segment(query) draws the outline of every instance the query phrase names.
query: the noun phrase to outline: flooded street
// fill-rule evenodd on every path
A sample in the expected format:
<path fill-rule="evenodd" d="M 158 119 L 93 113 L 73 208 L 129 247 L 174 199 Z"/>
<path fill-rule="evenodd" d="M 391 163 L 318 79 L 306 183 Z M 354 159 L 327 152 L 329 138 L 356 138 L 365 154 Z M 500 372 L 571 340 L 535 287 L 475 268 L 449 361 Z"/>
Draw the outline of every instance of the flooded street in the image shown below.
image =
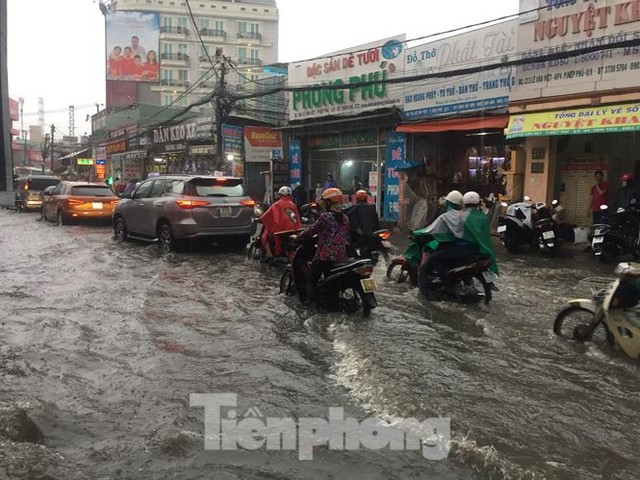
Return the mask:
<path fill-rule="evenodd" d="M 500 288 L 488 308 L 443 302 L 429 305 L 410 286 L 387 283 L 382 263 L 377 268 L 379 306 L 368 321 L 327 314 L 311 315 L 295 300 L 278 294 L 279 271 L 247 260 L 243 249 L 220 248 L 160 257 L 155 246 L 141 243 L 115 244 L 109 226 L 79 225 L 60 227 L 36 221 L 36 216 L 0 209 L 0 386 L 0 478 L 39 479 L 156 479 L 160 478 L 217 479 L 435 478 L 440 479 L 636 479 L 640 473 L 639 365 L 613 350 L 593 345 L 578 347 L 556 338 L 551 329 L 554 316 L 570 296 L 583 296 L 589 292 L 574 289 L 577 280 L 590 276 L 608 276 L 612 269 L 574 248 L 560 260 L 529 254 L 512 256 L 499 249 Z M 251 451 L 223 452 L 204 450 L 204 410 L 188 405 L 193 393 L 236 393 L 239 413 L 255 407 L 265 417 L 327 417 L 329 407 L 344 407 L 345 414 L 361 420 L 373 416 L 389 421 L 407 418 L 451 417 L 452 451 L 445 461 L 428 461 L 417 451 L 335 451 L 317 447 L 313 461 L 300 461 L 296 452 Z"/>

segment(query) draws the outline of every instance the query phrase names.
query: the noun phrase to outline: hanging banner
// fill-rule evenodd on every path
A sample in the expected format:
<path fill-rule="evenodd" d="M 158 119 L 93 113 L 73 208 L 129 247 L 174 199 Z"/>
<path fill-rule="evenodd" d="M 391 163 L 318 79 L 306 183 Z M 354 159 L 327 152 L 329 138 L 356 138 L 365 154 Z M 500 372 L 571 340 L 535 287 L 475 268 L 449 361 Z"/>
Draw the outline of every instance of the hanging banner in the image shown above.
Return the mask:
<path fill-rule="evenodd" d="M 516 80 L 510 68 L 494 68 L 470 75 L 428 79 L 424 81 L 408 83 L 404 88 L 404 118 L 409 119 L 417 119 L 502 108 L 508 105 L 510 91 Z M 517 20 L 512 20 L 426 44 L 407 50 L 405 73 L 409 77 L 425 74 L 453 71 L 471 66 L 494 65 L 500 62 L 504 56 L 514 54 L 517 48 Z"/>
<path fill-rule="evenodd" d="M 311 61 L 290 64 L 288 68 L 288 85 L 297 89 L 289 94 L 289 112 L 291 120 L 299 120 L 316 117 L 340 115 L 354 115 L 366 111 L 402 105 L 402 84 L 387 84 L 386 81 L 404 76 L 404 59 L 402 55 L 404 48 L 405 34 L 364 45 L 354 47 Z"/>
<path fill-rule="evenodd" d="M 532 61 L 517 68 L 517 83 L 510 96 L 511 101 L 607 91 L 623 88 L 637 88 L 640 69 L 640 46 L 612 49 L 605 47 L 610 44 L 640 39 L 640 5 L 637 1 L 621 0 L 580 1 L 574 0 L 520 0 L 520 11 L 530 13 L 521 17 L 518 32 L 518 52 L 523 57 Z M 595 46 L 604 46 L 602 50 L 545 62 L 535 61 L 537 57 L 550 54 L 576 51 Z"/>
<path fill-rule="evenodd" d="M 240 127 L 224 124 L 222 126 L 222 139 L 224 163 L 225 167 L 224 166 L 225 173 L 240 177 L 244 175 L 244 162 L 242 156 L 243 134 L 242 127 Z"/>
<path fill-rule="evenodd" d="M 244 136 L 245 162 L 269 162 L 271 159 L 271 152 L 275 149 L 282 149 L 282 137 L 280 131 L 265 127 L 244 126 Z"/>
<path fill-rule="evenodd" d="M 588 108 L 516 115 L 511 116 L 506 132 L 507 138 L 580 134 L 607 133 L 615 133 L 635 131 L 640 131 L 640 103 L 619 105 L 592 107 Z"/>
<path fill-rule="evenodd" d="M 289 146 L 289 159 L 290 179 L 291 185 L 295 185 L 302 182 L 301 165 L 301 144 L 300 140 L 291 140 Z"/>
<path fill-rule="evenodd" d="M 406 137 L 405 133 L 391 132 L 387 134 L 385 156 L 385 175 L 384 198 L 384 218 L 387 220 L 397 221 L 399 212 L 399 175 L 396 169 L 404 164 L 406 148 Z"/>

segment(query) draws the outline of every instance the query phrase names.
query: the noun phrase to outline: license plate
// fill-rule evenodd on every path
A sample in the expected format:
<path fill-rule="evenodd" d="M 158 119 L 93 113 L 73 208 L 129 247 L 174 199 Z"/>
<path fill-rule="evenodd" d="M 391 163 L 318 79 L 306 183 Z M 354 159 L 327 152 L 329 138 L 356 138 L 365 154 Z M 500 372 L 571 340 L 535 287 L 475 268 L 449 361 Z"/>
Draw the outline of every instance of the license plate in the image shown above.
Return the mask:
<path fill-rule="evenodd" d="M 377 285 L 375 280 L 370 278 L 368 279 L 364 279 L 360 280 L 362 288 L 365 293 L 372 293 L 377 290 Z"/>
<path fill-rule="evenodd" d="M 604 241 L 604 237 L 594 237 L 592 240 L 592 244 L 594 245 L 605 242 Z"/>
<path fill-rule="evenodd" d="M 103 209 L 103 203 L 101 202 L 92 202 L 92 208 L 97 210 L 102 209 Z"/>
<path fill-rule="evenodd" d="M 506 231 L 507 230 L 507 226 L 505 225 L 500 225 L 502 226 L 498 226 L 497 231 L 498 233 L 502 233 Z"/>
<path fill-rule="evenodd" d="M 486 271 L 482 273 L 484 278 L 487 283 L 495 283 L 495 281 L 497 278 L 497 277 L 493 272 L 489 271 Z"/>
<path fill-rule="evenodd" d="M 553 231 L 545 231 L 547 232 L 543 232 L 542 235 L 545 240 L 555 238 L 555 235 Z"/>
<path fill-rule="evenodd" d="M 231 212 L 232 214 L 231 207 L 222 207 L 218 209 L 218 216 L 222 218 L 226 218 L 231 217 Z"/>

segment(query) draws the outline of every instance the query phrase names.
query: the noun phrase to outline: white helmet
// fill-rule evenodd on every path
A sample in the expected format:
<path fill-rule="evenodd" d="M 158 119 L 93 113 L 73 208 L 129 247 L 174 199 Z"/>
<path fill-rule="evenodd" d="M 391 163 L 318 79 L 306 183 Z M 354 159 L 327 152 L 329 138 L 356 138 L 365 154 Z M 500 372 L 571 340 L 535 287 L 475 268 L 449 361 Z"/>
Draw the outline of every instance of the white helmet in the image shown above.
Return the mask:
<path fill-rule="evenodd" d="M 465 205 L 478 205 L 480 202 L 480 197 L 478 193 L 474 191 L 470 191 L 466 193 L 465 192 L 463 199 L 464 206 Z"/>
<path fill-rule="evenodd" d="M 282 186 L 278 191 L 278 194 L 281 196 L 290 196 L 292 195 L 292 191 L 290 187 L 286 186 Z"/>
<path fill-rule="evenodd" d="M 449 192 L 445 198 L 445 200 L 451 203 L 458 205 L 462 205 L 463 203 L 463 197 L 462 193 L 457 190 L 451 190 L 453 191 Z"/>

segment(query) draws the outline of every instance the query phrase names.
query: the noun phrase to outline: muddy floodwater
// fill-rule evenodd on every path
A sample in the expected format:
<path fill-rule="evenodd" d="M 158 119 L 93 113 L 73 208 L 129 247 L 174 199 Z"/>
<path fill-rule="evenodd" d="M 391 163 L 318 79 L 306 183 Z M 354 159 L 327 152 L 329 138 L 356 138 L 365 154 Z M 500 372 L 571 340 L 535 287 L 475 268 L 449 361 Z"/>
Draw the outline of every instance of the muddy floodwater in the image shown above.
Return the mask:
<path fill-rule="evenodd" d="M 0 478 L 33 479 L 416 479 L 640 479 L 640 365 L 603 345 L 576 346 L 554 337 L 552 319 L 569 297 L 588 294 L 575 286 L 585 276 L 610 276 L 612 269 L 573 247 L 554 260 L 530 253 L 514 256 L 499 248 L 500 288 L 489 307 L 443 302 L 428 304 L 414 288 L 386 282 L 382 262 L 376 269 L 378 307 L 367 322 L 334 314 L 310 314 L 293 299 L 278 294 L 278 269 L 249 261 L 241 248 L 201 248 L 194 252 L 160 256 L 155 246 L 139 243 L 115 245 L 108 225 L 57 226 L 36 221 L 36 216 L 0 209 Z M 238 414 L 281 418 L 328 417 L 329 407 L 343 407 L 346 415 L 361 420 L 372 416 L 389 422 L 440 417 L 451 418 L 451 450 L 446 460 L 428 461 L 417 451 L 334 451 L 324 447 L 315 448 L 313 461 L 299 461 L 297 451 L 209 451 L 204 448 L 204 409 L 189 406 L 190 394 L 236 394 Z"/>

